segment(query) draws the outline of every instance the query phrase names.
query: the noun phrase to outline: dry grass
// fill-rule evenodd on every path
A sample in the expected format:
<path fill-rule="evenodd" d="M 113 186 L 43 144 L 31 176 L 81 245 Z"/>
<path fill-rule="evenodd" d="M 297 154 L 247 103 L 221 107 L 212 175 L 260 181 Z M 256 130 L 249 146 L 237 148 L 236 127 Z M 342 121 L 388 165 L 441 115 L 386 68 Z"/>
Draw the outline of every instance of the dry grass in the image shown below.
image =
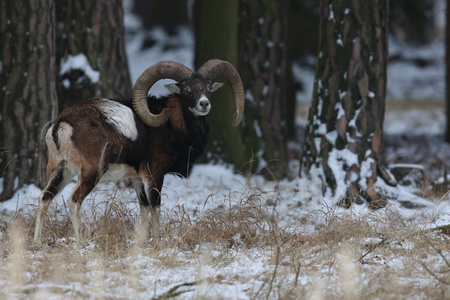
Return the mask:
<path fill-rule="evenodd" d="M 140 248 L 132 242 L 133 226 L 137 219 L 137 213 L 114 199 L 107 199 L 110 204 L 91 207 L 91 215 L 83 217 L 86 222 L 84 230 L 86 239 L 81 247 L 72 240 L 73 232 L 64 207 L 58 208 L 45 220 L 44 235 L 46 246 L 39 250 L 33 250 L 30 246 L 34 224 L 33 215 L 16 215 L 10 223 L 0 222 L 0 237 L 2 260 L 0 267 L 0 298 L 48 298 L 48 296 L 80 298 L 147 298 L 164 299 L 175 297 L 197 299 L 222 299 L 229 298 L 220 291 L 232 288 L 252 299 L 443 299 L 450 294 L 449 236 L 438 232 L 420 230 L 420 220 L 407 220 L 393 210 L 380 214 L 357 215 L 350 210 L 346 214 L 336 215 L 332 209 L 325 207 L 321 213 L 325 220 L 312 231 L 305 231 L 302 221 L 285 228 L 279 227 L 277 213 L 267 207 L 264 195 L 250 194 L 234 202 L 227 199 L 214 209 L 197 212 L 195 218 L 182 204 L 163 213 L 161 235 L 157 243 L 151 237 L 148 247 Z"/>
<path fill-rule="evenodd" d="M 185 206 L 176 206 L 167 217 L 167 223 L 164 227 L 164 232 L 163 236 L 168 237 L 173 236 L 178 237 L 174 240 L 170 239 L 167 247 L 187 247 L 189 249 L 205 243 L 214 243 L 230 249 L 235 246 L 241 246 L 247 248 L 272 244 L 277 243 L 274 239 L 277 235 L 272 233 L 279 231 L 273 215 L 264 204 L 264 198 L 260 195 L 252 194 L 247 198 L 243 199 L 238 203 L 230 204 L 225 203 L 212 210 L 203 212 L 200 216 L 194 219 L 188 213 Z"/>

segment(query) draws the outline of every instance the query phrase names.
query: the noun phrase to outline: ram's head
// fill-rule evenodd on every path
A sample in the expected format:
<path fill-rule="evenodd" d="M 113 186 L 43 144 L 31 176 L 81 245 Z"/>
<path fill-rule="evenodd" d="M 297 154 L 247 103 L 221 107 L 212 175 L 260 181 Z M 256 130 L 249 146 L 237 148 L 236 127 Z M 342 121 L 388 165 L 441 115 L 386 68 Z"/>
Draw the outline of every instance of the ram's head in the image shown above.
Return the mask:
<path fill-rule="evenodd" d="M 204 116 L 208 114 L 211 108 L 210 99 L 209 101 L 210 94 L 222 86 L 222 83 L 214 82 L 213 79 L 224 79 L 230 86 L 233 93 L 236 109 L 236 114 L 233 116 L 232 123 L 235 127 L 241 122 L 244 111 L 244 89 L 239 75 L 235 68 L 229 63 L 225 61 L 217 59 L 213 59 L 208 61 L 200 67 L 198 71 L 194 72 L 190 69 L 182 64 L 170 61 L 161 62 L 154 65 L 145 70 L 137 80 L 133 90 L 132 100 L 134 109 L 145 124 L 152 127 L 157 127 L 162 125 L 169 119 L 169 112 L 165 109 L 159 114 L 152 114 L 148 108 L 147 101 L 147 94 L 150 88 L 159 80 L 168 78 L 177 81 L 177 83 L 165 85 L 172 92 L 180 95 L 183 102 L 195 116 Z"/>

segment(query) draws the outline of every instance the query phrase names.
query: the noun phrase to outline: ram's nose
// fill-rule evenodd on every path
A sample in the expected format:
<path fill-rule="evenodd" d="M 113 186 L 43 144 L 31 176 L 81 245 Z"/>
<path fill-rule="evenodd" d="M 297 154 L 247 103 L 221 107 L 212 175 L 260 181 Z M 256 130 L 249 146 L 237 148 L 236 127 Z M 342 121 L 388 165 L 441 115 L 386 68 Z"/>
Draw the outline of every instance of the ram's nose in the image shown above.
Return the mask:
<path fill-rule="evenodd" d="M 209 108 L 210 104 L 209 100 L 205 99 L 203 99 L 199 101 L 199 105 L 202 109 L 206 109 L 205 110 Z"/>

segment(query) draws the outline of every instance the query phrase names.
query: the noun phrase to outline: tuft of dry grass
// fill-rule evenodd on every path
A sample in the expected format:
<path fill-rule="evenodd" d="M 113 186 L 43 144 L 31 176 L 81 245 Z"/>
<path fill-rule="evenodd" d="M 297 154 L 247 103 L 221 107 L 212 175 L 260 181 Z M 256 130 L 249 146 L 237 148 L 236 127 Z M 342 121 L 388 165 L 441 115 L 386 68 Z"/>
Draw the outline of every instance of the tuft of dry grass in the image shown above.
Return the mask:
<path fill-rule="evenodd" d="M 260 195 L 256 194 L 252 194 L 248 197 L 242 198 L 238 203 L 234 203 L 226 201 L 214 209 L 203 212 L 195 219 L 190 216 L 185 206 L 177 206 L 167 215 L 168 221 L 164 228 L 163 236 L 171 236 L 172 238 L 167 246 L 172 247 L 187 247 L 191 249 L 197 245 L 208 243 L 212 243 L 219 244 L 225 248 L 240 247 L 244 247 L 248 248 L 273 244 L 278 241 L 274 232 L 280 232 L 274 216 L 264 204 L 264 198 Z"/>
<path fill-rule="evenodd" d="M 92 218 L 88 217 L 83 218 L 91 221 L 86 223 L 84 230 L 85 231 L 84 235 L 88 241 L 93 243 L 99 251 L 103 252 L 106 256 L 117 255 L 121 255 L 127 251 L 129 247 L 129 242 L 132 238 L 134 225 L 138 218 L 135 212 L 131 211 L 121 202 L 114 201 L 114 199 L 110 199 L 105 203 L 100 203 L 91 208 L 92 212 Z"/>

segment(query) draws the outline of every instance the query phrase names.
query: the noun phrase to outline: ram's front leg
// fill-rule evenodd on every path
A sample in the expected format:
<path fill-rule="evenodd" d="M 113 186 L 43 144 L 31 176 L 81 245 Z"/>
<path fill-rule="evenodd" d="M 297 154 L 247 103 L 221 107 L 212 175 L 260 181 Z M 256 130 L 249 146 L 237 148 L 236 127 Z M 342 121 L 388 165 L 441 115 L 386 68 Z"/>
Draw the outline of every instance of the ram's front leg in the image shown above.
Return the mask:
<path fill-rule="evenodd" d="M 151 215 L 150 221 L 152 232 L 153 239 L 156 243 L 160 237 L 159 229 L 160 226 L 159 221 L 160 215 L 161 193 L 165 173 L 157 169 L 156 170 L 152 169 L 150 165 L 146 165 L 144 169 L 141 168 L 141 175 L 143 190 L 139 199 L 140 200 L 141 220 L 141 227 L 145 233 L 145 236 L 148 231 L 148 220 L 149 212 Z"/>
<path fill-rule="evenodd" d="M 147 185 L 144 181 L 145 190 L 146 190 L 150 200 L 150 205 L 146 208 L 147 210 L 144 209 L 143 213 L 145 213 L 148 215 L 149 210 L 151 214 L 150 222 L 153 236 L 153 239 L 156 243 L 160 237 L 160 215 L 161 195 L 161 191 L 163 183 L 163 178 L 165 177 L 161 177 L 157 179 L 152 179 Z M 142 214 L 142 208 L 141 211 Z"/>

